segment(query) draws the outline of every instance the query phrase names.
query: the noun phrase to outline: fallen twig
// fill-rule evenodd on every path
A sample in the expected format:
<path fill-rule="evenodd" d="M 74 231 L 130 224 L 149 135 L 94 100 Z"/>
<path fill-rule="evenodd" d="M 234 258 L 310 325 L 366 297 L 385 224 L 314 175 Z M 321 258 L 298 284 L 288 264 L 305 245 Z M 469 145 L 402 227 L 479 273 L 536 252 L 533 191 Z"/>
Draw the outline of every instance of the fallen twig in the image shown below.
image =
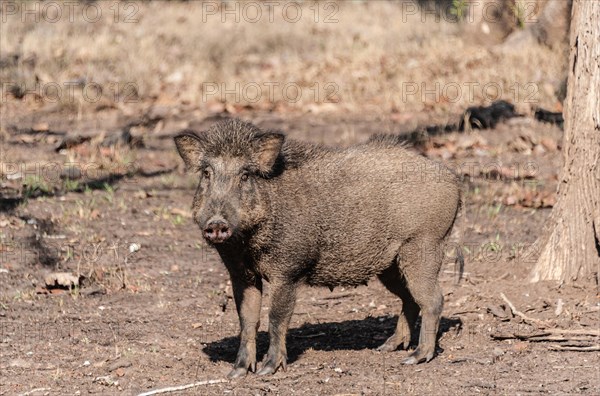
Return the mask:
<path fill-rule="evenodd" d="M 149 396 L 159 394 L 184 390 L 199 386 L 215 384 L 229 382 L 223 379 L 218 380 L 209 380 L 201 381 L 185 385 L 170 387 L 159 389 L 153 390 L 139 394 L 138 396 Z"/>
<path fill-rule="evenodd" d="M 525 340 L 532 342 L 544 342 L 553 341 L 557 342 L 580 341 L 591 341 L 591 339 L 584 336 L 567 337 L 563 337 L 559 335 L 551 335 L 547 333 L 536 334 L 492 334 L 492 338 L 500 340 L 513 339 Z"/>
<path fill-rule="evenodd" d="M 594 329 L 559 329 L 556 328 L 552 329 L 545 329 L 544 332 L 552 334 L 573 335 L 584 335 L 600 337 L 600 330 Z"/>
<path fill-rule="evenodd" d="M 333 300 L 348 297 L 358 295 L 358 293 L 354 292 L 344 292 L 340 293 L 333 295 L 322 297 L 321 300 Z"/>
<path fill-rule="evenodd" d="M 505 293 L 500 293 L 501 298 L 505 301 L 511 310 L 513 314 L 520 317 L 525 321 L 531 323 L 533 323 L 540 327 L 544 328 L 548 326 L 549 325 L 545 322 L 541 320 L 529 317 L 522 312 L 516 309 L 516 308 L 513 304 L 504 294 Z"/>
<path fill-rule="evenodd" d="M 319 333 L 303 335 L 302 334 L 298 335 L 294 335 L 293 337 L 298 338 L 313 338 L 322 336 L 327 334 L 320 332 Z"/>
<path fill-rule="evenodd" d="M 494 282 L 497 282 L 506 278 L 512 273 L 508 272 L 505 272 L 505 273 L 495 279 Z"/>
<path fill-rule="evenodd" d="M 554 345 L 550 345 L 549 349 L 557 351 L 574 351 L 585 352 L 596 351 L 600 351 L 600 345 L 582 346 L 568 346 Z"/>
<path fill-rule="evenodd" d="M 483 365 L 487 365 L 492 364 L 492 361 L 488 359 L 477 358 L 473 357 L 465 356 L 466 357 L 461 357 L 450 360 L 448 361 L 453 364 L 457 363 L 470 362 L 472 362 L 477 363 Z"/>
<path fill-rule="evenodd" d="M 507 334 L 497 333 L 491 335 L 492 338 L 501 340 L 506 339 L 516 339 L 534 341 L 557 341 L 561 342 L 568 341 L 591 341 L 589 337 L 596 337 L 600 336 L 600 331 L 593 329 L 558 329 L 544 329 L 539 332 L 527 334 L 519 333 L 511 333 Z"/>
<path fill-rule="evenodd" d="M 37 392 L 49 391 L 52 388 L 36 388 L 29 391 L 19 394 L 19 396 L 25 396 L 30 395 Z"/>
<path fill-rule="evenodd" d="M 581 341 L 590 341 L 590 338 L 583 336 L 567 337 L 563 337 L 556 335 L 553 336 L 540 336 L 532 337 L 528 338 L 529 341 L 536 342 L 544 342 L 553 341 L 558 342 Z"/>
<path fill-rule="evenodd" d="M 448 316 L 453 317 L 469 313 L 479 313 L 480 311 L 479 309 L 476 309 L 472 310 L 467 310 L 454 312 Z"/>

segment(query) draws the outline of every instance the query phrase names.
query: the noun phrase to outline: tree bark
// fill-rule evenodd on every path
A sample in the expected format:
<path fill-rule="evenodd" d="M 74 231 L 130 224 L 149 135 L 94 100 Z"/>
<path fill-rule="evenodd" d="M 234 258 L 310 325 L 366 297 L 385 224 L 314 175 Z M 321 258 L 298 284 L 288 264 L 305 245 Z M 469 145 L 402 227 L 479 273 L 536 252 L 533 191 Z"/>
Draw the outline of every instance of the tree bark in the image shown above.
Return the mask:
<path fill-rule="evenodd" d="M 553 209 L 546 227 L 541 237 L 533 246 L 534 251 L 539 253 L 539 257 L 529 278 L 533 282 L 544 280 L 555 280 L 566 283 L 572 283 L 583 278 L 596 275 L 596 283 L 600 266 L 600 1 L 574 0 L 571 15 L 570 60 L 567 94 L 565 105 L 565 128 L 563 146 L 564 163 L 559 180 L 557 203 Z"/>

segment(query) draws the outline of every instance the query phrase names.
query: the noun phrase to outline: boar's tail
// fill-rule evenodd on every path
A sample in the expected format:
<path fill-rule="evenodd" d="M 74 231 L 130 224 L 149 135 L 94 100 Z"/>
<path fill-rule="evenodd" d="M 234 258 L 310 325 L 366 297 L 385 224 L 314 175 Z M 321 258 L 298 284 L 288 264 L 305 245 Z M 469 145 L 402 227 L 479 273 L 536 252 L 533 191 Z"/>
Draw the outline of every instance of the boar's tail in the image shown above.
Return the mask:
<path fill-rule="evenodd" d="M 456 248 L 455 273 L 457 273 L 456 282 L 454 283 L 458 284 L 461 280 L 463 276 L 464 270 L 464 258 L 463 254 L 462 247 L 458 246 Z"/>
<path fill-rule="evenodd" d="M 463 276 L 464 272 L 464 260 L 463 249 L 459 242 L 456 247 L 455 270 L 456 275 L 456 279 L 455 283 L 458 284 L 461 280 Z M 459 192 L 459 198 L 454 221 L 453 226 L 457 219 L 461 213 L 463 218 L 465 209 L 463 197 L 464 197 L 462 189 Z"/>

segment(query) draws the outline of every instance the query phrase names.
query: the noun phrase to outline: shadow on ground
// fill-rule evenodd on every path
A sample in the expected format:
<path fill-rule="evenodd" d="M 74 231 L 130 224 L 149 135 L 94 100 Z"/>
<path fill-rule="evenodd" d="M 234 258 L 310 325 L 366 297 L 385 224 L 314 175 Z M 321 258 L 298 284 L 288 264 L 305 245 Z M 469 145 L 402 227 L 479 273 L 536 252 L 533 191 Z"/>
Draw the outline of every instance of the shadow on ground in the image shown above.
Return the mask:
<path fill-rule="evenodd" d="M 370 317 L 360 320 L 351 320 L 336 322 L 311 324 L 307 323 L 297 328 L 289 329 L 287 338 L 288 363 L 294 363 L 307 349 L 326 351 L 375 349 L 383 343 L 394 332 L 398 317 L 381 316 L 379 317 Z M 203 349 L 212 361 L 222 361 L 234 363 L 239 345 L 239 336 L 225 338 L 207 344 Z M 438 332 L 438 338 L 454 327 L 462 328 L 462 321 L 457 318 L 448 318 L 442 317 L 440 324 L 440 328 Z M 263 331 L 258 333 L 257 344 L 257 357 L 260 361 L 268 350 L 268 333 Z M 411 344 L 415 346 L 419 339 L 412 339 Z M 420 326 L 420 322 L 416 332 L 417 336 Z"/>

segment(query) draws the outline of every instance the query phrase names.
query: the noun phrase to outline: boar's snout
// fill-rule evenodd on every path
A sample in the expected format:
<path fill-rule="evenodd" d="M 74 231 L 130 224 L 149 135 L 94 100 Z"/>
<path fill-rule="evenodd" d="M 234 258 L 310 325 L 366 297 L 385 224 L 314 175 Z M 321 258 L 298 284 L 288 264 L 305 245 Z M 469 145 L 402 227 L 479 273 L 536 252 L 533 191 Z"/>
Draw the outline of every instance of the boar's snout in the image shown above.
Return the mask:
<path fill-rule="evenodd" d="M 221 243 L 230 238 L 232 234 L 231 228 L 227 221 L 222 218 L 213 218 L 208 221 L 203 230 L 203 235 L 205 239 L 211 243 Z"/>

